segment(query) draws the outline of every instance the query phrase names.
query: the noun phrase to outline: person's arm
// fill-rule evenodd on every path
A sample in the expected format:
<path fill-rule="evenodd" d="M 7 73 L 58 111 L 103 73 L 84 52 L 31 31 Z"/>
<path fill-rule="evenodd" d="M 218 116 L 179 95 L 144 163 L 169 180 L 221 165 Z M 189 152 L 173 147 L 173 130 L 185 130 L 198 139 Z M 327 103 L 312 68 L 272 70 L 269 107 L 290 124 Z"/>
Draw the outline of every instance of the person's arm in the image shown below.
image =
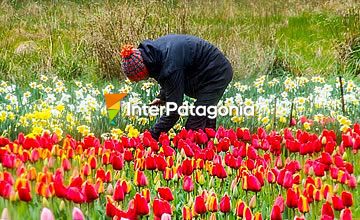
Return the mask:
<path fill-rule="evenodd" d="M 164 92 L 166 102 L 171 102 L 176 103 L 179 108 L 182 104 L 184 95 L 184 76 L 182 68 L 181 70 L 177 70 L 169 75 L 164 81 L 162 88 Z M 175 124 L 179 120 L 179 115 L 177 111 L 173 111 L 168 115 L 164 115 L 161 117 L 150 131 L 154 139 L 158 139 L 162 131 L 163 132 L 168 132 Z"/>
<path fill-rule="evenodd" d="M 165 91 L 161 86 L 159 94 L 156 97 L 149 105 L 152 106 L 157 106 L 164 105 L 166 102 Z"/>
<path fill-rule="evenodd" d="M 166 101 L 166 96 L 165 91 L 161 86 L 160 91 L 156 98 L 160 99 L 162 101 Z"/>

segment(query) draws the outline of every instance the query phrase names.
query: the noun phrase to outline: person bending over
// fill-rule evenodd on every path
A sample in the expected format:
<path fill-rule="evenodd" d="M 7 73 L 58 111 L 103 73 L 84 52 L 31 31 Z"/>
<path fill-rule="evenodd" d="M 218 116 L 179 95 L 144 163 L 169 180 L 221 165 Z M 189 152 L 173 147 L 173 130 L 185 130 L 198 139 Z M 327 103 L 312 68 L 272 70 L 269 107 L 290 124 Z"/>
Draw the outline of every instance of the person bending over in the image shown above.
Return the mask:
<path fill-rule="evenodd" d="M 136 49 L 130 45 L 125 45 L 122 49 L 121 54 L 123 71 L 129 80 L 136 82 L 147 79 L 150 77 L 156 80 L 159 84 L 161 88 L 158 97 L 150 105 L 157 105 L 169 102 L 182 106 L 184 95 L 197 99 L 194 104 L 196 109 L 197 106 L 216 106 L 233 77 L 233 72 L 232 67 L 229 61 L 219 49 L 207 41 L 197 37 L 189 35 L 181 35 L 174 34 L 163 36 L 154 40 L 143 40 Z M 151 136 L 157 140 L 161 133 L 169 130 L 175 125 L 179 118 L 178 111 L 173 111 L 168 115 L 163 115 L 150 130 Z M 208 115 L 198 114 L 200 115 L 190 115 L 184 128 L 194 130 L 209 128 L 216 129 L 216 118 L 209 118 Z"/>

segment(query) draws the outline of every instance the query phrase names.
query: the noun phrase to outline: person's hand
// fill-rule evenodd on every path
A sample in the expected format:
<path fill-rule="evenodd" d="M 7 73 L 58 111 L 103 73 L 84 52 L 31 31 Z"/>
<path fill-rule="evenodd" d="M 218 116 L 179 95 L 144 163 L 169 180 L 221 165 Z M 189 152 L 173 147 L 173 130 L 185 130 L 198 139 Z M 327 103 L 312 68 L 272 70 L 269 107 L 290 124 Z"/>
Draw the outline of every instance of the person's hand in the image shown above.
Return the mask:
<path fill-rule="evenodd" d="M 156 98 L 148 105 L 153 106 L 158 106 L 166 104 L 164 103 L 166 102 L 158 98 Z"/>

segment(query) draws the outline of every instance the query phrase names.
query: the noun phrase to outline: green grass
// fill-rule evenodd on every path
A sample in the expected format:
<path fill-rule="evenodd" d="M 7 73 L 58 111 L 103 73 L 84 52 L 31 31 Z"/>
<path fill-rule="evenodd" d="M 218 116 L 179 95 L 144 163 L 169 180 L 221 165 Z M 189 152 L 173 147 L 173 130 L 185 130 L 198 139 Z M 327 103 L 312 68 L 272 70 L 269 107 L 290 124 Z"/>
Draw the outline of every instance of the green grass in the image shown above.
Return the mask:
<path fill-rule="evenodd" d="M 231 60 L 238 78 L 242 78 L 265 73 L 272 68 L 275 59 L 284 60 L 288 65 L 289 72 L 296 74 L 331 74 L 337 71 L 338 58 L 335 47 L 345 40 L 346 35 L 359 33 L 359 4 L 354 0 L 342 5 L 339 0 L 325 5 L 323 1 L 302 3 L 301 1 L 278 1 L 274 2 L 260 1 L 253 2 L 248 0 L 238 1 L 198 1 L 194 2 L 176 1 L 163 1 L 159 2 L 137 1 L 124 2 L 110 1 L 7 1 L 0 3 L 0 79 L 27 82 L 39 73 L 54 74 L 66 79 L 81 77 L 96 79 L 121 77 L 117 54 L 119 47 L 124 43 L 136 44 L 147 38 L 155 38 L 168 33 L 185 33 L 200 36 L 217 45 Z M 29 41 L 33 48 L 26 53 L 15 52 Z"/>

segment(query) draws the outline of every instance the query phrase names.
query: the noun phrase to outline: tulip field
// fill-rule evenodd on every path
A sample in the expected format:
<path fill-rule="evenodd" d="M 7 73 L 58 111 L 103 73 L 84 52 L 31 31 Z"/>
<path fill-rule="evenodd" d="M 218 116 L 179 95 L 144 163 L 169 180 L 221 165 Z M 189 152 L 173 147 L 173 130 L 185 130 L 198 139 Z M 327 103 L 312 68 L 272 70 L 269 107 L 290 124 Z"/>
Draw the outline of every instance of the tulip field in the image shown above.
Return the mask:
<path fill-rule="evenodd" d="M 187 132 L 183 127 L 186 117 L 181 117 L 178 123 L 167 133 L 163 133 L 156 142 L 147 130 L 156 122 L 157 117 L 125 116 L 125 103 L 146 105 L 155 98 L 159 90 L 157 84 L 150 81 L 133 84 L 127 81 L 90 83 L 79 81 L 67 82 L 55 77 L 42 75 L 26 85 L 19 85 L 0 80 L 0 219 L 39 219 L 43 220 L 62 219 L 185 219 L 243 219 L 250 220 L 269 219 L 273 220 L 284 219 L 360 219 L 360 191 L 358 187 L 360 179 L 360 83 L 355 79 L 328 77 L 276 77 L 260 76 L 253 80 L 232 82 L 218 105 L 254 105 L 255 116 L 230 115 L 217 118 L 218 128 Z M 113 121 L 109 121 L 103 94 L 127 92 L 119 115 Z M 192 103 L 192 98 L 186 98 L 185 102 Z"/>

